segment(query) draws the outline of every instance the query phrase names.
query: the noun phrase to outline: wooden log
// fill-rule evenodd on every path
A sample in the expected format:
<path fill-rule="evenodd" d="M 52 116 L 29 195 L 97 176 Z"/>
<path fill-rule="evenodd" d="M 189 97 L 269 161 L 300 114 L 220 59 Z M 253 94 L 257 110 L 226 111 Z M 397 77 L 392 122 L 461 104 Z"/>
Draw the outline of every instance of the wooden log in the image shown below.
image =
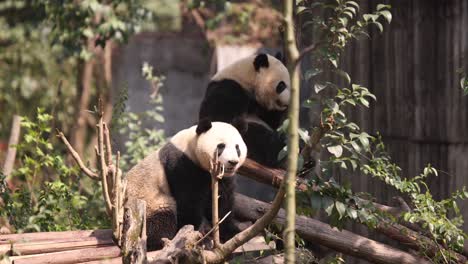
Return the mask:
<path fill-rule="evenodd" d="M 99 260 L 83 262 L 79 262 L 78 264 L 122 264 L 122 259 L 121 257 L 117 257 L 115 258 L 110 258 Z M 160 254 L 160 250 L 158 251 L 147 252 L 147 258 L 150 259 L 155 258 Z"/>
<path fill-rule="evenodd" d="M 427 260 L 392 247 L 388 245 L 360 236 L 345 230 L 339 231 L 320 221 L 302 216 L 296 216 L 296 230 L 299 236 L 308 241 L 317 243 L 342 253 L 369 261 L 373 263 L 392 264 L 396 263 L 407 264 L 419 263 L 420 264 L 430 264 Z M 236 194 L 235 213 L 239 216 L 246 219 L 255 220 L 262 216 L 265 212 L 269 210 L 270 205 L 266 203 L 256 200 L 240 194 Z M 284 225 L 285 221 L 285 213 L 282 208 L 273 222 L 280 225 Z"/>
<path fill-rule="evenodd" d="M 93 237 L 84 237 L 86 238 L 70 239 L 66 239 L 46 241 L 28 242 L 19 243 L 7 244 L 0 245 L 0 254 L 11 254 L 12 251 L 14 254 L 23 255 L 28 255 L 46 253 L 77 249 L 84 248 L 94 248 L 109 245 L 113 245 L 114 243 L 111 237 L 104 239 L 100 239 Z"/>
<path fill-rule="evenodd" d="M 146 202 L 139 199 L 130 199 L 124 207 L 124 216 L 121 241 L 122 245 L 122 263 L 127 264 L 141 264 L 147 262 L 146 249 L 147 251 L 146 240 Z"/>
<path fill-rule="evenodd" d="M 12 261 L 12 264 L 71 264 L 79 262 L 84 262 L 91 261 L 108 259 L 113 258 L 120 256 L 120 248 L 116 246 L 105 246 L 107 247 L 93 248 L 81 249 L 50 253 L 46 253 L 38 255 L 11 257 Z"/>
<path fill-rule="evenodd" d="M 376 228 L 377 231 L 385 235 L 390 238 L 395 240 L 413 249 L 418 250 L 424 250 L 425 254 L 431 257 L 435 256 L 442 248 L 442 246 L 440 246 L 432 240 L 427 237 L 421 235 L 403 226 L 396 224 L 388 224 L 381 221 Z M 451 257 L 452 255 L 457 262 L 458 263 L 467 263 L 467 258 L 459 253 L 449 250 L 448 251 Z"/>
<path fill-rule="evenodd" d="M 191 250 L 195 247 L 193 247 L 201 237 L 201 234 L 197 231 L 195 231 L 193 225 L 186 225 L 181 228 L 176 235 L 172 240 L 165 240 L 165 245 L 163 249 L 159 251 L 154 255 L 148 258 L 148 263 L 153 264 L 166 264 L 177 263 L 182 264 L 187 263 L 204 263 L 203 258 L 203 253 L 199 250 Z"/>
<path fill-rule="evenodd" d="M 430 256 L 434 256 L 443 246 L 439 245 L 429 238 L 414 231 L 421 231 L 421 229 L 418 225 L 410 223 L 402 223 L 402 225 L 394 223 L 390 224 L 386 224 L 380 223 L 376 229 L 379 232 L 394 240 L 395 240 L 413 249 L 419 250 L 423 250 Z M 284 179 L 285 171 L 277 169 L 272 169 L 264 166 L 254 161 L 247 159 L 243 166 L 239 171 L 243 175 L 253 179 L 270 185 L 274 187 L 278 187 Z M 384 205 L 373 202 L 373 204 L 377 210 L 390 214 L 396 217 L 400 217 L 408 208 L 403 209 L 401 208 Z M 459 263 L 464 263 L 467 261 L 467 257 L 453 251 L 449 251 L 450 255 L 455 257 Z M 297 185 L 297 190 L 304 190 L 308 187 L 299 179 Z M 405 201 L 399 201 L 402 203 Z"/>
<path fill-rule="evenodd" d="M 54 232 L 42 232 L 32 233 L 14 234 L 0 235 L 0 245 L 4 244 L 28 242 L 47 241 L 61 240 L 70 239 L 76 240 L 82 238 L 94 238 L 99 240 L 103 239 L 104 240 L 112 238 L 112 230 L 108 229 L 99 229 L 97 230 L 82 230 L 76 231 Z"/>

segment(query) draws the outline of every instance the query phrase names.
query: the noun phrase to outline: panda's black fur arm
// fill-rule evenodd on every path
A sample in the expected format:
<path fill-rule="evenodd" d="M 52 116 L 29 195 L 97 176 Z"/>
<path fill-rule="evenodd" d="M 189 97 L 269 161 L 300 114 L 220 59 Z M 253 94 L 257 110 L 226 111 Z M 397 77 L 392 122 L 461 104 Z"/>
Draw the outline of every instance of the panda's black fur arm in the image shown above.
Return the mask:
<path fill-rule="evenodd" d="M 255 101 L 254 101 L 250 103 L 249 108 L 249 114 L 252 114 L 258 117 L 266 123 L 273 129 L 276 129 L 280 127 L 285 118 L 287 114 L 287 110 L 282 111 L 274 110 L 269 110 L 266 108 L 260 105 Z"/>
<path fill-rule="evenodd" d="M 249 105 L 253 102 L 255 102 L 253 97 L 237 82 L 229 79 L 225 79 L 218 81 L 210 81 L 203 100 L 201 104 L 199 115 L 199 119 L 208 118 L 214 121 L 220 121 L 230 123 L 236 118 L 245 115 L 249 109 Z"/>
<path fill-rule="evenodd" d="M 280 167 L 278 159 L 278 155 L 285 145 L 285 140 L 283 136 L 275 130 L 265 128 L 265 126 L 254 122 L 249 122 L 247 132 L 243 136 L 244 141 L 249 148 L 248 151 L 248 157 L 264 165 L 271 167 Z"/>
<path fill-rule="evenodd" d="M 177 213 L 177 227 L 179 228 L 188 224 L 194 225 L 196 229 L 200 225 L 207 204 L 210 191 L 211 181 L 210 174 L 206 171 L 202 169 L 190 160 L 182 151 L 178 149 L 171 143 L 167 143 L 160 151 L 160 159 L 163 165 L 167 181 L 172 195 L 176 201 Z"/>

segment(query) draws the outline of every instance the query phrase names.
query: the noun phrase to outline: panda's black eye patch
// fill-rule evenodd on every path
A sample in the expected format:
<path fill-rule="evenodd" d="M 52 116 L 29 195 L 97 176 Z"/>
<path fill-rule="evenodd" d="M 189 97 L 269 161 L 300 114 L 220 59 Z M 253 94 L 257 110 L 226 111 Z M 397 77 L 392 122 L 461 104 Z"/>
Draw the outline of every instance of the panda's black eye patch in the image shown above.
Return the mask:
<path fill-rule="evenodd" d="M 240 149 L 238 144 L 235 145 L 237 146 L 235 146 L 238 157 L 240 157 L 241 154 Z"/>
<path fill-rule="evenodd" d="M 217 145 L 217 149 L 218 155 L 219 156 L 221 155 L 226 146 L 224 143 L 221 143 Z"/>
<path fill-rule="evenodd" d="M 286 88 L 286 84 L 282 81 L 280 81 L 276 88 L 277 95 L 278 94 L 279 94 L 285 90 Z"/>

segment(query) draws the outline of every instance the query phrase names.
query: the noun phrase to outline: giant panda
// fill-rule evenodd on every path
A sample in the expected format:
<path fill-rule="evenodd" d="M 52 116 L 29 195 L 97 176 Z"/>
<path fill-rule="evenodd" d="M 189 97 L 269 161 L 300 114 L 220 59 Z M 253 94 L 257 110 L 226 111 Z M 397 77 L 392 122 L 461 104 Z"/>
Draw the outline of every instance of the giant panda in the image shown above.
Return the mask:
<path fill-rule="evenodd" d="M 249 150 L 248 157 L 266 166 L 279 167 L 278 154 L 285 145 L 285 139 L 276 131 L 283 121 L 289 103 L 290 95 L 290 76 L 287 69 L 279 58 L 262 53 L 238 60 L 215 74 L 209 83 L 200 107 L 199 118 L 209 118 L 213 120 L 231 123 L 240 118 L 244 119 L 247 123 L 248 127 L 243 136 Z"/>
<path fill-rule="evenodd" d="M 225 166 L 219 202 L 220 217 L 224 216 L 233 209 L 234 197 L 233 175 L 243 163 L 247 154 L 247 148 L 238 130 L 230 124 L 222 122 L 212 122 L 204 118 L 197 125 L 181 131 L 172 137 L 168 143 L 142 160 L 127 173 L 127 189 L 126 193 L 127 201 L 131 199 L 141 199 L 147 202 L 147 245 L 149 250 L 161 249 L 163 245 L 162 238 L 172 239 L 180 227 L 190 224 L 198 228 L 204 219 L 211 219 L 211 186 L 210 165 L 217 152 L 219 162 Z M 220 228 L 222 238 L 226 235 L 230 237 L 237 231 L 232 223 L 232 219 L 228 217 Z"/>

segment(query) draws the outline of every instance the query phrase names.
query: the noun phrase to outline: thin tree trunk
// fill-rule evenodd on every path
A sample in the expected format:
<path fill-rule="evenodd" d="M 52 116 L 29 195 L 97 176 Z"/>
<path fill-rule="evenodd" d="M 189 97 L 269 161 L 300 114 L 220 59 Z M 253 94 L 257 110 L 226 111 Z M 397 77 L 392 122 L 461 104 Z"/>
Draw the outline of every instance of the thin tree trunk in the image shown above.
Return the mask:
<path fill-rule="evenodd" d="M 297 60 L 299 58 L 299 54 L 295 40 L 293 14 L 294 4 L 293 0 L 285 0 L 284 3 L 283 9 L 286 26 L 286 43 L 288 62 L 288 69 L 291 74 L 291 96 L 289 108 L 288 147 L 288 165 L 286 179 L 286 213 L 287 211 L 286 223 L 284 231 L 285 251 L 285 263 L 295 263 L 295 222 L 296 208 L 295 193 L 296 179 L 298 155 L 299 151 L 298 140 L 299 97 L 300 81 Z"/>
<path fill-rule="evenodd" d="M 86 115 L 88 115 L 87 110 L 89 109 L 89 105 L 91 94 L 92 88 L 93 74 L 94 64 L 95 62 L 93 57 L 83 62 L 82 70 L 78 85 L 79 87 L 79 100 L 76 121 L 76 126 L 74 130 L 72 130 L 71 143 L 74 148 L 79 155 L 83 157 L 84 152 L 86 136 L 87 128 L 87 120 Z M 88 39 L 88 52 L 94 52 L 94 44 L 92 39 Z"/>
<path fill-rule="evenodd" d="M 18 115 L 14 115 L 12 121 L 11 130 L 9 139 L 8 144 L 8 149 L 6 155 L 5 161 L 3 167 L 3 174 L 7 176 L 8 177 L 11 173 L 13 169 L 15 161 L 16 155 L 16 145 L 18 144 L 19 140 L 21 125 L 21 117 Z"/>

